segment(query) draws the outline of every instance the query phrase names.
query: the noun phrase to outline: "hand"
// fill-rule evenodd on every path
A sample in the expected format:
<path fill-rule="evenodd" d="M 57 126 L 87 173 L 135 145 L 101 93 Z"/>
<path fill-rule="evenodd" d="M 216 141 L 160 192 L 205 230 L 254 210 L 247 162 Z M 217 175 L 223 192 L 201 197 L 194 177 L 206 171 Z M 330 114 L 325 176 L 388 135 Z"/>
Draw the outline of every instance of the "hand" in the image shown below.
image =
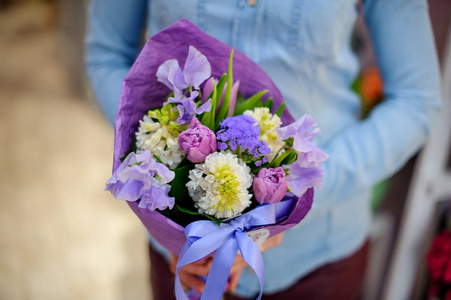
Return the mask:
<path fill-rule="evenodd" d="M 188 290 L 193 289 L 201 293 L 204 291 L 205 283 L 197 276 L 202 276 L 207 275 L 210 269 L 213 257 L 208 257 L 208 258 L 195 262 L 189 264 L 182 267 L 179 273 L 179 277 L 183 288 Z M 170 270 L 175 276 L 178 258 L 179 257 L 171 253 L 170 252 L 169 262 Z"/>
<path fill-rule="evenodd" d="M 202 293 L 205 286 L 205 283 L 197 277 L 207 275 L 211 267 L 213 258 L 212 256 L 205 259 L 183 266 L 179 273 L 179 278 L 184 289 L 193 289 L 201 293 Z M 237 255 L 231 268 L 229 279 L 229 285 L 228 290 L 233 291 L 236 289 L 239 279 L 244 269 L 247 265 L 241 255 Z M 261 252 L 266 251 L 281 244 L 284 233 L 280 233 L 266 240 L 259 248 Z M 174 274 L 176 273 L 176 265 L 179 257 L 171 253 L 170 254 L 169 264 L 171 272 Z"/>
<path fill-rule="evenodd" d="M 282 232 L 267 239 L 259 248 L 261 252 L 264 252 L 272 248 L 279 246 L 282 242 L 284 236 L 284 232 Z"/>

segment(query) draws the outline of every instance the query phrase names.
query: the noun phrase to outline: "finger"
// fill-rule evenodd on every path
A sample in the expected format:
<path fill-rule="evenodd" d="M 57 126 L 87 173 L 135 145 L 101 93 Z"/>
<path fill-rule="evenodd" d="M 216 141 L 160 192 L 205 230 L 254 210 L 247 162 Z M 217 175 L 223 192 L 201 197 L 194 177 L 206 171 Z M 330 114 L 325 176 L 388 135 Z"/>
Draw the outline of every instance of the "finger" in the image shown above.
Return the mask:
<path fill-rule="evenodd" d="M 284 233 L 280 233 L 267 239 L 259 248 L 260 248 L 261 252 L 263 252 L 274 247 L 278 246 L 282 243 L 283 239 Z"/>
<path fill-rule="evenodd" d="M 197 262 L 191 263 L 182 267 L 186 272 L 196 275 L 207 275 L 211 267 L 212 262 L 210 261 L 212 260 L 205 260 L 207 261 Z"/>
<path fill-rule="evenodd" d="M 231 268 L 230 273 L 235 273 L 240 270 L 244 268 L 248 265 L 241 256 L 237 256 Z"/>
<path fill-rule="evenodd" d="M 178 260 L 178 256 L 173 255 L 175 254 L 170 253 L 169 260 L 169 267 L 172 274 L 175 275 L 176 271 L 177 262 Z"/>
<path fill-rule="evenodd" d="M 205 283 L 200 279 L 196 276 L 192 274 L 186 272 L 180 271 L 179 276 L 181 284 L 184 289 L 193 289 L 201 293 L 202 293 L 205 287 Z"/>

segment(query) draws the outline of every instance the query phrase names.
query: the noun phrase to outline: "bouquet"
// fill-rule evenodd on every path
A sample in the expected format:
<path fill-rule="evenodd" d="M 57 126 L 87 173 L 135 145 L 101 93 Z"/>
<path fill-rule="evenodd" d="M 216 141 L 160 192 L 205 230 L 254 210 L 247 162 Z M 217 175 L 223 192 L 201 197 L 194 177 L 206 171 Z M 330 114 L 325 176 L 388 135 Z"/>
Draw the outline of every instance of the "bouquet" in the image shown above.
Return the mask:
<path fill-rule="evenodd" d="M 175 292 L 178 299 L 186 298 L 177 275 L 182 266 L 214 254 L 214 258 L 203 295 L 207 299 L 221 299 L 233 261 L 239 250 L 244 259 L 257 274 L 261 286 L 260 299 L 264 280 L 263 261 L 257 243 L 262 243 L 264 239 L 294 226 L 304 218 L 312 204 L 314 186 L 321 187 L 323 174 L 320 166 L 329 156 L 312 144 L 312 139 L 321 132 L 312 117 L 307 114 L 295 122 L 284 106 L 282 96 L 266 73 L 244 55 L 199 30 L 196 26 L 185 20 L 181 20 L 152 37 L 145 46 L 124 81 L 115 126 L 114 163 L 112 177 L 108 180 L 106 189 L 117 199 L 126 200 L 154 238 L 171 252 L 179 256 L 175 286 Z"/>

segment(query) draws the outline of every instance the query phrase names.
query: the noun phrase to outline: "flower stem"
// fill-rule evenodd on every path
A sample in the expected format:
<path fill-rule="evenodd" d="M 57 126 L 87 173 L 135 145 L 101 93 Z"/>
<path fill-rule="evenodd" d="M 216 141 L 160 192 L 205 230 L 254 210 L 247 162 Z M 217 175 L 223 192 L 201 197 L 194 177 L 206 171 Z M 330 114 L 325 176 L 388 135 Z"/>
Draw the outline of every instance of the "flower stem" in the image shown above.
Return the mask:
<path fill-rule="evenodd" d="M 271 162 L 270 161 L 269 167 L 271 167 L 277 158 L 280 152 L 285 148 L 286 144 L 286 143 L 279 149 L 278 150 L 275 155 Z"/>

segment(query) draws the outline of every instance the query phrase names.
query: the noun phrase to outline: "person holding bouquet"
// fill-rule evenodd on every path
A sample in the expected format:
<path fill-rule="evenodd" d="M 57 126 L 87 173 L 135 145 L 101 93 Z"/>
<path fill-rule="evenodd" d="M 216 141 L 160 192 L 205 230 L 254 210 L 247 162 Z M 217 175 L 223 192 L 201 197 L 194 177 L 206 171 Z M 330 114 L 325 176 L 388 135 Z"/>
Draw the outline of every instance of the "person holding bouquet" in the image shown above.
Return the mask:
<path fill-rule="evenodd" d="M 325 177 L 322 189 L 316 189 L 312 209 L 302 223 L 280 235 L 267 240 L 262 246 L 266 274 L 263 299 L 282 299 L 300 297 L 308 299 L 355 299 L 358 295 L 365 269 L 367 242 L 371 216 L 369 202 L 372 185 L 396 172 L 426 141 L 440 101 L 439 70 L 425 0 L 363 0 L 362 7 L 374 46 L 384 83 L 384 95 L 386 100 L 373 110 L 367 119 L 360 121 L 360 102 L 350 87 L 358 72 L 358 61 L 351 49 L 350 41 L 357 10 L 356 0 L 320 1 L 291 0 L 286 1 L 250 0 L 223 1 L 129 0 L 92 0 L 90 4 L 86 62 L 88 74 L 97 99 L 107 118 L 113 123 L 116 114 L 122 82 L 141 49 L 143 32 L 154 34 L 183 18 L 193 22 L 202 30 L 245 54 L 265 70 L 281 91 L 290 112 L 297 119 L 307 112 L 315 118 L 323 134 L 315 141 L 330 157 L 323 165 Z M 167 299 L 172 294 L 171 269 L 174 273 L 176 258 L 151 238 L 152 283 L 155 299 Z M 245 270 L 246 265 L 238 255 L 232 268 L 229 289 L 225 299 L 246 299 L 254 297 L 259 293 L 259 283 L 253 274 Z M 197 277 L 207 274 L 211 264 L 210 258 L 184 267 L 179 276 L 185 288 L 202 291 L 204 283 Z"/>

